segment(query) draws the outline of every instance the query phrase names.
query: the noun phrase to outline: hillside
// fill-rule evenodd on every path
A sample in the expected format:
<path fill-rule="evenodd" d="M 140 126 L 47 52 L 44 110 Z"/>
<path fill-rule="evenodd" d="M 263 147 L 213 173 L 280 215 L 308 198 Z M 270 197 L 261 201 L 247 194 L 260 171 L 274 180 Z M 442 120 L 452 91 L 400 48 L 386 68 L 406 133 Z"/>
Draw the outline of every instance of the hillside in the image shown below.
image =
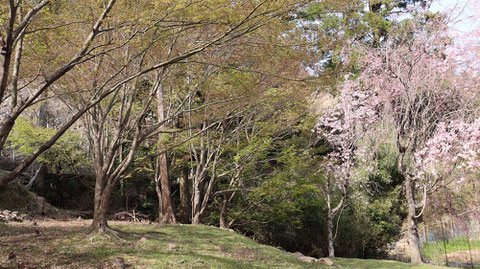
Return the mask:
<path fill-rule="evenodd" d="M 112 222 L 112 227 L 122 231 L 119 238 L 85 234 L 90 221 L 86 220 L 77 220 L 63 221 L 52 220 L 35 223 L 28 222 L 20 223 L 0 223 L 0 263 L 7 268 L 15 267 L 24 268 L 48 268 L 52 267 L 69 268 L 113 268 L 119 257 L 123 258 L 127 267 L 132 268 L 325 268 L 318 264 L 311 264 L 297 260 L 293 255 L 276 248 L 259 244 L 248 238 L 230 231 L 207 226 L 175 225 L 160 226 L 155 224 L 135 224 L 123 222 Z M 426 265 L 417 266 L 391 261 L 350 259 L 339 258 L 334 260 L 336 268 L 385 268 L 440 268 Z M 15 258 L 9 260 L 8 256 L 15 253 Z"/>

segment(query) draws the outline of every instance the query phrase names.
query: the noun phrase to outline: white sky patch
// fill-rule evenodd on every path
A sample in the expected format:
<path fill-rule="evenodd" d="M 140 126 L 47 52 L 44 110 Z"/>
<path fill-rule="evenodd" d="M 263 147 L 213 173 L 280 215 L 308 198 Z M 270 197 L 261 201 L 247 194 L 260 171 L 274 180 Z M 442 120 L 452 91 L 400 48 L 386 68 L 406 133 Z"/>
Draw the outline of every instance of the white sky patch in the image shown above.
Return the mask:
<path fill-rule="evenodd" d="M 480 63 L 478 58 L 478 54 L 480 47 L 480 0 L 436 0 L 429 9 L 433 12 L 440 12 L 447 15 L 447 18 L 449 22 L 449 35 L 454 39 L 455 47 L 451 49 L 452 54 L 459 62 L 460 66 L 477 74 L 480 72 Z"/>
<path fill-rule="evenodd" d="M 466 38 L 467 39 L 476 38 L 478 42 L 478 38 L 480 38 L 473 33 L 479 29 L 480 29 L 480 0 L 437 0 L 431 5 L 430 10 L 433 12 L 439 12 L 447 14 L 449 20 L 451 21 L 450 26 L 451 32 L 454 37 L 459 39 L 459 41 Z"/>

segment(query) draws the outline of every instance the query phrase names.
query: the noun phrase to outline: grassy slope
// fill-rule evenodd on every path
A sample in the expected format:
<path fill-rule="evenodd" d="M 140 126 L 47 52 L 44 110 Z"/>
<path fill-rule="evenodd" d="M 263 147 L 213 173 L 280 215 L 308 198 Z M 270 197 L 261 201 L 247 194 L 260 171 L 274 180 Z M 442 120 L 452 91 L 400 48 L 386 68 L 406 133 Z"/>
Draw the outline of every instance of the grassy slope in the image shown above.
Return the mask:
<path fill-rule="evenodd" d="M 44 221 L 35 226 L 31 223 L 7 225 L 0 223 L 0 264 L 9 267 L 23 266 L 32 267 L 89 268 L 107 266 L 113 262 L 116 257 L 123 257 L 128 265 L 134 268 L 322 268 L 321 264 L 312 264 L 301 262 L 288 253 L 275 248 L 259 244 L 248 238 L 229 231 L 217 229 L 213 227 L 180 225 L 159 227 L 155 225 L 139 224 L 131 224 L 116 222 L 111 226 L 125 232 L 121 234 L 122 239 L 113 238 L 97 235 L 88 235 L 84 233 L 90 221 Z M 392 261 L 349 259 L 338 258 L 333 261 L 342 268 L 440 268 L 425 265 L 421 266 L 411 266 L 407 264 Z M 11 251 L 15 251 L 16 259 L 10 261 L 6 258 Z"/>

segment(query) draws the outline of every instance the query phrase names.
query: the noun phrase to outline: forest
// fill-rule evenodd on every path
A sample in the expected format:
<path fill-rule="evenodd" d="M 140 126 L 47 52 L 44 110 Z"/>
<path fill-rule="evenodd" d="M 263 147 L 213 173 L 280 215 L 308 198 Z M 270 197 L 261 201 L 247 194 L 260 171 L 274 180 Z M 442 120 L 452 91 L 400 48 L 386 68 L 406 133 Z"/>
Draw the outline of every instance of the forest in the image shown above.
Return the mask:
<path fill-rule="evenodd" d="M 435 268 L 445 266 L 480 268 L 480 1 L 421 0 L 1 0 L 0 13 L 0 268 L 321 268 L 326 265 L 348 268 Z"/>

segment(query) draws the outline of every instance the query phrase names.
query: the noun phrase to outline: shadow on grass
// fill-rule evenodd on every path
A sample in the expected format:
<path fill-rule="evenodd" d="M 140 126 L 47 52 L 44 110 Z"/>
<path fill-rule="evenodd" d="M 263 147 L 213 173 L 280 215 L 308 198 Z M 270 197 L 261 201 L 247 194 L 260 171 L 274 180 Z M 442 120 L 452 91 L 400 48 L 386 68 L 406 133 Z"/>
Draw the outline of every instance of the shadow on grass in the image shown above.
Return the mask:
<path fill-rule="evenodd" d="M 222 230 L 206 226 L 168 225 L 160 227 L 154 226 L 130 224 L 115 224 L 111 227 L 121 232 L 121 239 L 111 238 L 95 233 L 85 235 L 91 222 L 87 221 L 73 221 L 71 226 L 64 222 L 49 222 L 48 226 L 10 225 L 0 225 L 2 235 L 0 239 L 0 264 L 11 262 L 5 259 L 12 250 L 16 255 L 15 263 L 26 264 L 32 268 L 48 268 L 56 266 L 63 268 L 88 268 L 103 267 L 111 263 L 118 257 L 125 258 L 126 263 L 135 267 L 146 268 L 162 268 L 166 267 L 179 268 L 290 268 L 318 268 L 318 266 L 305 264 L 276 249 L 259 245 L 247 238 Z M 39 230 L 39 235 L 34 231 Z"/>

